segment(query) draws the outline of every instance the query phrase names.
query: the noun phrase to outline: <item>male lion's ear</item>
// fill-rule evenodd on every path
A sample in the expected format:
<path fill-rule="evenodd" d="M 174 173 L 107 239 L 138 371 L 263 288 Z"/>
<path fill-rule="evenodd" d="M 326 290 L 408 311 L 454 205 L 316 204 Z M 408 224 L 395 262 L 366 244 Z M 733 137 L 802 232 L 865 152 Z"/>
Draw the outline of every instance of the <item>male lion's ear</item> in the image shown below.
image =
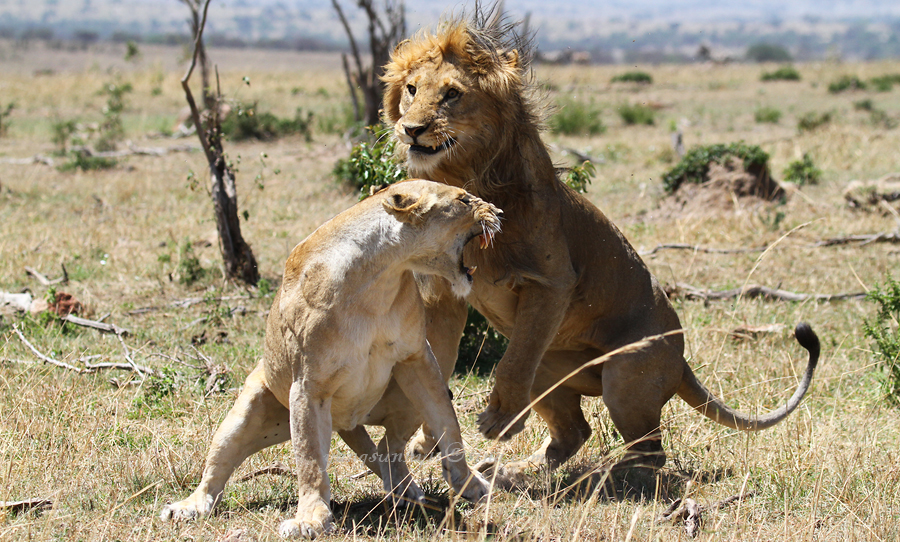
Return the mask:
<path fill-rule="evenodd" d="M 503 52 L 502 56 L 510 68 L 519 68 L 519 52 L 515 49 L 511 49 L 513 50 Z"/>
<path fill-rule="evenodd" d="M 397 220 L 415 225 L 420 224 L 423 220 L 429 206 L 425 204 L 426 197 L 416 193 L 405 193 L 400 192 L 392 194 L 381 203 L 387 212 L 397 218 Z"/>

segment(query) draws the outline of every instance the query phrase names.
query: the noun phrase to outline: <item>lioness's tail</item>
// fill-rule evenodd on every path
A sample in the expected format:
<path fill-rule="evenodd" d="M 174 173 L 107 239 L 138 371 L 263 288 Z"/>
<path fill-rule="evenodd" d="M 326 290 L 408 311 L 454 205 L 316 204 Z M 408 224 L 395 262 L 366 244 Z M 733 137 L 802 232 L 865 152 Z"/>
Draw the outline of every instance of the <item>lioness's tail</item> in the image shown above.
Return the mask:
<path fill-rule="evenodd" d="M 809 359 L 805 373 L 797 389 L 791 398 L 777 410 L 758 417 L 748 415 L 731 409 L 702 385 L 688 367 L 676 393 L 692 407 L 712 420 L 731 428 L 746 431 L 762 430 L 772 426 L 784 419 L 797 407 L 808 390 L 818 361 L 820 346 L 818 337 L 807 323 L 801 322 L 795 327 L 795 336 L 800 345 L 809 352 Z"/>

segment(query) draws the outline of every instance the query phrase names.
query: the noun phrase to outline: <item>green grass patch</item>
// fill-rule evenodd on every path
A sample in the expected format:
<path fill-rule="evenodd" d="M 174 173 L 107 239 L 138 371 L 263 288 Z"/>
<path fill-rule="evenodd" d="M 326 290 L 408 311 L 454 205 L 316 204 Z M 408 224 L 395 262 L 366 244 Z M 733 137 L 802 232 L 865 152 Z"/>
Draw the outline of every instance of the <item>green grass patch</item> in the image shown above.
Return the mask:
<path fill-rule="evenodd" d="M 293 118 L 280 118 L 270 112 L 262 112 L 258 110 L 257 103 L 250 105 L 238 105 L 222 122 L 222 131 L 228 139 L 233 141 L 256 140 L 267 141 L 290 135 L 298 134 L 304 136 L 307 141 L 311 141 L 313 115 L 310 111 L 304 115 L 302 108 L 297 108 Z"/>
<path fill-rule="evenodd" d="M 650 84 L 653 82 L 651 75 L 643 71 L 630 71 L 615 76 L 611 78 L 611 83 L 623 82 L 627 83 Z"/>
<path fill-rule="evenodd" d="M 900 283 L 891 277 L 887 277 L 884 287 L 877 284 L 866 296 L 867 300 L 874 302 L 878 305 L 878 312 L 873 320 L 864 319 L 863 326 L 864 335 L 868 338 L 874 340 L 877 348 L 876 359 L 883 370 L 882 389 L 885 399 L 894 406 L 900 406 L 900 331 L 897 326 L 900 321 Z"/>
<path fill-rule="evenodd" d="M 847 91 L 858 90 L 865 90 L 867 87 L 866 83 L 861 80 L 856 76 L 845 75 L 832 82 L 828 86 L 828 92 L 835 94 Z"/>
<path fill-rule="evenodd" d="M 754 118 L 757 123 L 769 123 L 776 124 L 781 120 L 782 112 L 778 109 L 773 107 L 765 106 L 757 109 L 754 113 Z"/>
<path fill-rule="evenodd" d="M 832 112 L 808 112 L 800 117 L 798 120 L 798 130 L 801 132 L 812 131 L 832 122 Z"/>
<path fill-rule="evenodd" d="M 626 104 L 622 104 L 617 110 L 625 125 L 653 125 L 655 122 L 655 111 L 651 108 L 642 104 L 636 104 L 632 105 Z"/>
<path fill-rule="evenodd" d="M 770 72 L 765 72 L 760 76 L 760 80 L 765 82 L 776 81 L 801 81 L 801 76 L 797 69 L 790 65 L 786 65 L 780 67 L 774 71 Z"/>
<path fill-rule="evenodd" d="M 561 103 L 556 113 L 550 120 L 550 128 L 553 133 L 569 135 L 576 135 L 581 134 L 596 135 L 604 133 L 606 128 L 600 117 L 601 113 L 600 107 L 594 104 L 571 100 Z"/>

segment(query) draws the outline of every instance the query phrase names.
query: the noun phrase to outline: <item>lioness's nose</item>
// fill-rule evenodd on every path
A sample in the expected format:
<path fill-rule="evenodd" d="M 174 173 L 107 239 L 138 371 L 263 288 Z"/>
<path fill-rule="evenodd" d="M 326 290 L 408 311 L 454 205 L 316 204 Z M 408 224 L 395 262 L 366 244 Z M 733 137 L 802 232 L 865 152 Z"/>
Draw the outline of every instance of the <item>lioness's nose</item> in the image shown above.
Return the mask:
<path fill-rule="evenodd" d="M 410 137 L 415 138 L 417 137 L 426 131 L 430 124 L 419 125 L 415 125 L 405 124 L 403 126 L 405 131 Z"/>

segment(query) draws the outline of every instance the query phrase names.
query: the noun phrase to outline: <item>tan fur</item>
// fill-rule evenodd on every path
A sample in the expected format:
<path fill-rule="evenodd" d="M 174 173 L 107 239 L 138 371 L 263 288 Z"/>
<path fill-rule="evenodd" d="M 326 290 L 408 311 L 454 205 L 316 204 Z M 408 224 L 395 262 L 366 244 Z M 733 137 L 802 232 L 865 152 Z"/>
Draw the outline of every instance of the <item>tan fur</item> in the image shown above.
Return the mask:
<path fill-rule="evenodd" d="M 798 341 L 811 352 L 806 378 L 786 407 L 770 416 L 756 419 L 729 409 L 698 382 L 685 361 L 679 319 L 659 285 L 625 237 L 594 205 L 559 181 L 539 131 L 538 108 L 530 97 L 528 52 L 508 27 L 484 27 L 459 20 L 444 25 L 438 34 L 422 34 L 398 46 L 386 68 L 385 115 L 411 174 L 465 188 L 505 210 L 504 233 L 490 252 L 466 251 L 466 261 L 479 267 L 469 302 L 510 340 L 509 347 L 496 368 L 496 379 L 486 411 L 479 416 L 479 430 L 489 438 L 508 438 L 522 430 L 530 400 L 554 389 L 533 407 L 549 426 L 550 437 L 529 461 L 556 467 L 574 454 L 592 433 L 579 405 L 582 396 L 602 396 L 614 424 L 628 445 L 627 461 L 661 466 L 665 460 L 659 432 L 661 407 L 676 393 L 708 417 L 732 427 L 751 430 L 774 424 L 796 407 L 809 385 L 818 354 L 818 341 L 808 326 L 798 330 Z M 427 297 L 428 337 L 446 378 L 452 369 L 466 311 L 462 302 L 446 294 L 436 283 Z M 588 368 L 553 388 L 562 378 L 600 356 L 645 337 L 670 333 L 644 347 Z M 530 462 L 508 466 L 511 472 Z M 418 450 L 428 448 L 419 438 Z"/>
<path fill-rule="evenodd" d="M 299 503 L 296 517 L 281 523 L 281 535 L 312 538 L 331 529 L 330 491 L 326 469 L 331 433 L 335 429 L 384 481 L 386 490 L 400 498 L 421 500 L 422 494 L 402 460 L 402 447 L 422 416 L 435 431 L 443 457 L 444 475 L 452 487 L 466 499 L 477 501 L 487 493 L 486 481 L 466 465 L 459 426 L 444 381 L 425 337 L 425 311 L 413 273 L 434 274 L 449 282 L 458 296 L 468 294 L 472 278 L 462 263 L 463 248 L 474 236 L 490 239 L 499 229 L 499 209 L 460 189 L 422 180 L 395 184 L 322 225 L 292 251 L 285 265 L 284 278 L 268 317 L 263 358 L 248 377 L 238 399 L 213 437 L 200 484 L 188 499 L 163 507 L 162 519 L 190 518 L 211 513 L 233 471 L 252 453 L 291 438 L 299 481 Z M 375 449 L 362 424 L 380 424 L 393 414 L 409 416 L 409 401 L 419 415 L 403 436 L 392 430 L 387 433 L 398 440 L 399 449 Z M 380 398 L 387 388 L 392 396 L 404 397 L 403 410 Z M 401 419 L 394 426 L 406 427 Z"/>

